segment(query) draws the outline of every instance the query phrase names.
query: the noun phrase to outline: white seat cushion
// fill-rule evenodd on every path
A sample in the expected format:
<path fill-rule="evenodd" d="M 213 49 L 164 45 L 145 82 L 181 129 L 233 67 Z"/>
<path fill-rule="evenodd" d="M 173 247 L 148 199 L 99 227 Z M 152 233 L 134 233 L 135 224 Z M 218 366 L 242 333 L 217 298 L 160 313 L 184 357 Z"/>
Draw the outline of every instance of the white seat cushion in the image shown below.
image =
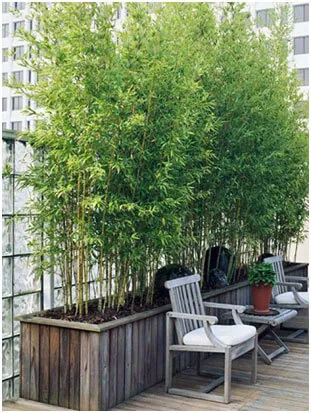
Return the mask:
<path fill-rule="evenodd" d="M 298 304 L 294 296 L 293 292 L 286 292 L 275 296 L 274 301 L 275 299 L 276 304 Z M 298 295 L 302 297 L 301 298 L 305 300 L 309 303 L 309 296 L 308 292 L 298 292 Z"/>
<path fill-rule="evenodd" d="M 214 335 L 223 343 L 227 345 L 232 346 L 242 343 L 256 335 L 256 327 L 247 325 L 241 324 L 239 325 L 214 325 L 210 327 Z M 205 332 L 203 327 L 191 331 L 183 337 L 183 343 L 186 345 L 206 345 L 210 346 L 213 345 L 210 341 Z"/>

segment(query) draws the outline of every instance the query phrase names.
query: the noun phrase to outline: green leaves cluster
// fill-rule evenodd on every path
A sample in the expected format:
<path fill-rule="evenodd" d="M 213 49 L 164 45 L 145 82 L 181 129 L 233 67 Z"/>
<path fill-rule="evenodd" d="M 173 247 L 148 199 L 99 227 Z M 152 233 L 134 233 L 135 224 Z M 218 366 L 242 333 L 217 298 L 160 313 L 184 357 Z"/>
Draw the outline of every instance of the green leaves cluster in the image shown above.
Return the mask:
<path fill-rule="evenodd" d="M 251 285 L 258 286 L 262 283 L 266 286 L 271 284 L 272 288 L 276 283 L 276 275 L 270 263 L 256 263 L 251 266 L 249 270 L 248 277 L 249 281 Z"/>
<path fill-rule="evenodd" d="M 88 282 L 94 278 L 98 284 L 99 309 L 124 304 L 128 292 L 152 299 L 154 273 L 163 263 L 182 262 L 200 273 L 206 248 L 215 245 L 225 245 L 238 255 L 237 263 L 252 259 L 262 246 L 274 245 L 283 247 L 301 232 L 306 214 L 307 174 L 306 127 L 295 109 L 299 100 L 295 75 L 290 73 L 287 62 L 288 48 L 284 41 L 290 30 L 286 26 L 275 23 L 270 38 L 256 31 L 239 3 L 224 6 L 222 21 L 217 22 L 214 9 L 207 3 L 127 3 L 127 16 L 121 29 L 116 27 L 117 3 L 68 3 L 35 4 L 32 18 L 40 23 L 38 31 L 20 33 L 32 46 L 32 55 L 21 62 L 38 74 L 37 84 L 13 85 L 17 90 L 37 102 L 37 108 L 28 110 L 37 120 L 36 130 L 26 134 L 36 153 L 33 165 L 22 178 L 23 185 L 33 187 L 39 196 L 32 206 L 37 213 L 32 225 L 35 247 L 35 259 L 44 256 L 40 270 L 59 270 L 62 276 L 66 309 L 77 303 L 77 313 L 88 312 L 89 291 Z M 38 236 L 43 230 L 43 244 Z"/>

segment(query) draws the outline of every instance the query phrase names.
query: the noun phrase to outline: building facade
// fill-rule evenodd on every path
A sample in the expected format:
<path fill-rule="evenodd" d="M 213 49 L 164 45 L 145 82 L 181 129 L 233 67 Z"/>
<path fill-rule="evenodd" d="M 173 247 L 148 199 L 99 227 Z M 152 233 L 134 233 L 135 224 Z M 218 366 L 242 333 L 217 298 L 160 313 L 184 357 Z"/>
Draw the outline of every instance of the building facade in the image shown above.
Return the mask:
<path fill-rule="evenodd" d="M 2 83 L 9 79 L 13 78 L 17 81 L 24 82 L 35 82 L 35 73 L 19 65 L 17 60 L 25 54 L 30 52 L 27 44 L 15 37 L 15 34 L 21 26 L 27 30 L 33 30 L 33 21 L 27 18 L 30 11 L 31 2 L 2 2 Z M 30 129 L 33 125 L 34 121 L 23 113 L 23 109 L 33 104 L 26 97 L 16 94 L 13 89 L 6 87 L 3 83 L 2 88 L 2 129 L 6 129 L 18 131 Z"/>

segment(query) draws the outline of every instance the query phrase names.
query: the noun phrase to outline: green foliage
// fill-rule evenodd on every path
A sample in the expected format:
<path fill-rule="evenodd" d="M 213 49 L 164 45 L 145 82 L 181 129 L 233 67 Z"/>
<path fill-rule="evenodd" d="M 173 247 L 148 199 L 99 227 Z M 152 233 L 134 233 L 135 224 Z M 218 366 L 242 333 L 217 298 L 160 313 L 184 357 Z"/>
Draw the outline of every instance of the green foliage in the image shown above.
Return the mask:
<path fill-rule="evenodd" d="M 116 27 L 116 14 L 119 4 L 64 2 L 50 5 L 35 3 L 32 18 L 40 24 L 33 32 L 20 31 L 20 36 L 31 44 L 32 55 L 22 59 L 21 63 L 37 73 L 38 82 L 34 84 L 10 84 L 20 93 L 37 102 L 37 107 L 26 111 L 37 120 L 36 130 L 26 134 L 35 151 L 34 163 L 20 181 L 25 186 L 32 186 L 37 194 L 32 206 L 37 212 L 32 222 L 34 260 L 42 263 L 39 272 L 59 270 L 62 278 L 66 309 L 77 303 L 77 313 L 87 312 L 89 297 L 88 280 L 96 279 L 100 309 L 123 304 L 128 291 L 152 300 L 154 274 L 161 264 L 179 262 L 201 273 L 205 249 L 214 245 L 225 245 L 238 256 L 237 263 L 251 261 L 263 248 L 285 249 L 290 241 L 300 235 L 306 215 L 307 173 L 307 129 L 296 108 L 300 98 L 295 77 L 288 67 L 288 45 L 283 42 L 290 34 L 286 24 L 280 24 L 277 12 L 270 37 L 258 32 L 247 17 L 242 4 L 228 4 L 223 9 L 223 19 L 217 24 L 213 7 L 207 3 L 127 3 L 127 16 L 121 29 Z M 232 263 L 229 277 L 235 272 Z M 39 236 L 43 230 L 43 246 Z M 73 281 L 77 287 L 74 296 Z"/>
<path fill-rule="evenodd" d="M 258 286 L 262 282 L 265 286 L 269 285 L 273 287 L 276 283 L 276 275 L 270 263 L 256 263 L 258 264 L 254 264 L 250 267 L 248 275 L 248 279 L 251 285 Z"/>

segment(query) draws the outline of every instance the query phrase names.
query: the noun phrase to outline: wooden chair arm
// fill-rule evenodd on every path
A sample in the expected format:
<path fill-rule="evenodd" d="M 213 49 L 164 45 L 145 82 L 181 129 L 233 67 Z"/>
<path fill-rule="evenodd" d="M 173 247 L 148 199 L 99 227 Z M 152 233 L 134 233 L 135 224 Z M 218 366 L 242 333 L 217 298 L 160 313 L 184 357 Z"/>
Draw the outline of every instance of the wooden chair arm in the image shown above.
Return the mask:
<path fill-rule="evenodd" d="M 300 282 L 298 281 L 305 282 L 308 284 L 309 282 L 309 278 L 307 276 L 303 277 L 290 276 L 289 274 L 289 276 L 285 276 L 285 280 L 294 280 Z"/>
<path fill-rule="evenodd" d="M 214 346 L 220 348 L 224 348 L 228 347 L 228 346 L 216 337 L 212 331 L 210 325 L 216 324 L 218 322 L 218 318 L 214 316 L 202 315 L 192 314 L 188 313 L 168 312 L 166 314 L 168 318 L 185 319 L 189 319 L 201 321 L 203 322 L 203 327 L 206 334 L 209 339 Z"/>
<path fill-rule="evenodd" d="M 207 302 L 203 302 L 204 307 L 217 308 L 221 309 L 234 310 L 241 314 L 242 313 L 246 310 L 246 307 L 241 305 L 225 304 L 221 303 Z"/>
<path fill-rule="evenodd" d="M 284 282 L 276 282 L 276 285 L 292 287 L 293 288 L 299 290 L 302 288 L 302 284 L 300 283 Z"/>
<path fill-rule="evenodd" d="M 209 324 L 213 325 L 217 323 L 218 322 L 218 318 L 214 316 L 202 315 L 200 315 L 188 313 L 169 312 L 168 311 L 167 316 L 171 318 L 188 319 L 208 322 Z"/>

